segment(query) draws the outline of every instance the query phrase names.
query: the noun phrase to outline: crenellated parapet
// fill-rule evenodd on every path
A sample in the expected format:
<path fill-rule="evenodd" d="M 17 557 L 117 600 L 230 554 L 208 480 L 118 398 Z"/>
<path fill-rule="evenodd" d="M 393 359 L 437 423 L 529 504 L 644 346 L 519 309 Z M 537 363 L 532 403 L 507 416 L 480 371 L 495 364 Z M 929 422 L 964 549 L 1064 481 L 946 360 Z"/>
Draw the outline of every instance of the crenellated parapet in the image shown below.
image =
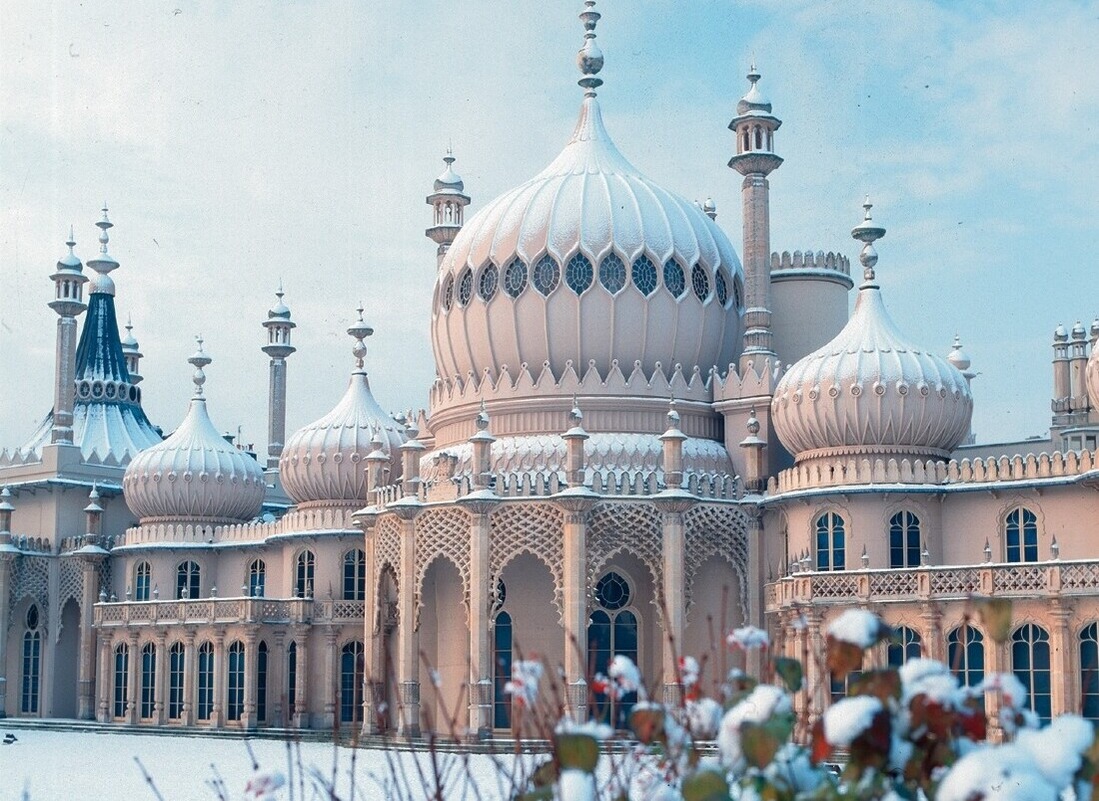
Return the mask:
<path fill-rule="evenodd" d="M 131 527 L 114 541 L 114 546 L 137 546 L 158 543 L 188 543 L 214 545 L 224 543 L 262 543 L 276 537 L 301 533 L 354 532 L 356 528 L 352 520 L 355 509 L 343 507 L 339 508 L 320 508 L 294 509 L 276 521 L 259 521 L 227 525 L 208 525 L 185 523 L 150 523 Z"/>
<path fill-rule="evenodd" d="M 831 460 L 818 460 L 783 471 L 769 481 L 768 492 L 772 495 L 823 488 L 883 485 L 932 485 L 940 487 L 1077 478 L 1096 471 L 1099 453 L 1086 450 L 1035 454 L 944 461 L 940 460 L 863 458 L 847 458 Z"/>
<path fill-rule="evenodd" d="M 807 251 L 794 251 L 772 252 L 771 257 L 771 283 L 797 279 L 814 279 L 827 280 L 842 284 L 849 290 L 854 286 L 850 274 L 850 263 L 848 257 L 838 253 L 806 250 Z"/>
<path fill-rule="evenodd" d="M 782 375 L 783 365 L 779 360 L 767 359 L 760 360 L 759 365 L 752 361 L 747 361 L 742 371 L 738 369 L 732 364 L 725 375 L 713 374 L 712 381 L 713 403 L 718 404 L 725 401 L 732 401 L 773 395 L 774 389 Z"/>

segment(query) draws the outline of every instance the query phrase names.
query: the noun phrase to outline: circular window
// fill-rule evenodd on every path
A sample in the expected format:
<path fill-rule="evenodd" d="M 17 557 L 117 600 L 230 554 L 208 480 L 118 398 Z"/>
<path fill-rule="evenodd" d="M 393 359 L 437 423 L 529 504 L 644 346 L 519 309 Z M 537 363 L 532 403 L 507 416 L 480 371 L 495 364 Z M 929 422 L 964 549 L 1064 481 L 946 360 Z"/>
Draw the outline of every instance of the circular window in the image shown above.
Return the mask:
<path fill-rule="evenodd" d="M 90 396 L 91 390 L 90 384 L 86 381 L 82 381 L 79 386 L 78 393 L 82 398 L 86 398 Z"/>
<path fill-rule="evenodd" d="M 115 383 L 107 383 L 105 386 L 105 395 L 107 399 L 114 399 L 117 389 Z"/>
<path fill-rule="evenodd" d="M 38 628 L 39 622 L 39 612 L 36 605 L 32 604 L 27 611 L 26 618 L 26 628 L 32 631 Z"/>
<path fill-rule="evenodd" d="M 633 263 L 632 270 L 632 278 L 634 284 L 642 294 L 646 296 L 650 295 L 655 291 L 657 284 L 657 271 L 652 261 L 646 255 L 642 255 Z"/>
<path fill-rule="evenodd" d="M 104 386 L 102 381 L 97 380 L 92 383 L 92 394 L 93 398 L 99 398 L 103 396 Z"/>
<path fill-rule="evenodd" d="M 458 285 L 457 298 L 460 305 L 465 306 L 469 303 L 472 297 L 473 287 L 473 281 L 472 270 L 467 267 L 460 276 Z"/>
<path fill-rule="evenodd" d="M 685 275 L 683 269 L 674 259 L 669 259 L 664 266 L 664 284 L 674 297 L 678 298 L 682 296 L 685 290 Z"/>
<path fill-rule="evenodd" d="M 453 305 L 454 283 L 453 276 L 449 276 L 446 280 L 443 291 L 442 304 L 444 310 L 449 311 Z"/>
<path fill-rule="evenodd" d="M 517 298 L 521 294 L 525 287 L 527 282 L 527 273 L 526 266 L 521 260 L 517 258 L 510 263 L 505 271 L 504 280 L 504 289 L 507 294 L 513 298 Z"/>
<path fill-rule="evenodd" d="M 490 263 L 485 266 L 480 275 L 478 285 L 478 292 L 481 298 L 487 302 L 492 299 L 496 292 L 498 283 L 498 269 L 494 264 Z"/>
<path fill-rule="evenodd" d="M 610 572 L 600 579 L 596 587 L 596 600 L 604 608 L 612 611 L 620 609 L 627 605 L 630 601 L 630 592 L 628 584 L 623 577 L 614 572 Z"/>
<path fill-rule="evenodd" d="M 593 281 L 593 269 L 590 261 L 581 253 L 577 253 L 568 262 L 566 268 L 566 281 L 568 285 L 577 295 L 581 294 L 589 288 Z"/>
<path fill-rule="evenodd" d="M 723 270 L 719 269 L 716 274 L 715 279 L 715 294 L 720 305 L 724 307 L 728 300 L 728 290 L 726 278 Z"/>
<path fill-rule="evenodd" d="M 547 254 L 542 257 L 533 268 L 532 282 L 535 288 L 542 294 L 548 296 L 556 287 L 559 281 L 559 269 L 557 263 Z"/>
<path fill-rule="evenodd" d="M 599 272 L 600 283 L 612 294 L 616 294 L 623 289 L 626 283 L 626 271 L 624 263 L 613 251 L 605 257 L 600 265 Z"/>
<path fill-rule="evenodd" d="M 692 283 L 693 291 L 700 301 L 705 302 L 710 293 L 710 283 L 704 267 L 700 264 L 695 264 L 692 269 Z"/>

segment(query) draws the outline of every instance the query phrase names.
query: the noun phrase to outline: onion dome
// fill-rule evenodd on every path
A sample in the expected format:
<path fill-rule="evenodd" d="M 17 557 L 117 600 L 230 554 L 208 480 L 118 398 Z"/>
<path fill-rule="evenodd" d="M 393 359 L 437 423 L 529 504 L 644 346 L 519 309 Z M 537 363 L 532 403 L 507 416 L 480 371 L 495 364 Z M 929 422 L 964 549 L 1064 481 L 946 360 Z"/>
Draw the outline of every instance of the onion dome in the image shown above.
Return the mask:
<path fill-rule="evenodd" d="M 203 350 L 200 337 L 197 352 L 187 361 L 195 367 L 194 378 L 195 390 L 187 415 L 174 433 L 162 442 L 144 450 L 133 459 L 124 474 L 123 489 L 126 503 L 142 523 L 179 522 L 211 524 L 248 521 L 260 512 L 266 489 L 262 469 L 254 458 L 238 449 L 220 435 L 209 418 L 203 393 L 204 369 L 212 360 Z"/>
<path fill-rule="evenodd" d="M 333 410 L 323 417 L 292 434 L 285 444 L 279 463 L 282 486 L 297 504 L 362 506 L 367 502 L 365 460 L 378 448 L 391 459 L 391 481 L 399 478 L 400 462 L 397 449 L 407 440 L 400 424 L 382 409 L 372 395 L 364 365 L 367 350 L 364 340 L 374 332 L 362 319 L 363 309 L 358 308 L 359 318 L 347 331 L 355 340 L 353 351 L 356 363 L 347 391 Z"/>
<path fill-rule="evenodd" d="M 971 360 L 967 353 L 963 350 L 960 338 L 957 334 L 953 342 L 951 350 L 947 357 L 948 362 L 960 372 L 964 374 L 971 366 Z"/>
<path fill-rule="evenodd" d="M 446 165 L 444 172 L 434 181 L 433 187 L 435 192 L 441 192 L 449 190 L 459 193 L 464 192 L 464 184 L 461 178 L 453 169 L 453 165 L 456 160 L 451 151 L 448 147 L 447 155 L 443 159 Z"/>
<path fill-rule="evenodd" d="M 1055 328 L 1054 337 L 1055 342 L 1063 342 L 1068 340 L 1068 332 L 1062 323 Z"/>
<path fill-rule="evenodd" d="M 738 117 L 760 112 L 770 116 L 772 112 L 772 105 L 769 100 L 765 98 L 758 85 L 761 76 L 753 63 L 747 77 L 751 84 L 750 88 L 743 98 L 738 102 L 737 109 Z"/>
<path fill-rule="evenodd" d="M 968 382 L 956 367 L 938 355 L 908 343 L 888 314 L 873 270 L 878 258 L 872 244 L 886 233 L 874 224 L 870 215 L 871 204 L 867 200 L 865 220 L 851 232 L 855 238 L 865 243 L 859 258 L 866 271 L 850 321 L 832 341 L 791 366 L 777 385 L 772 404 L 773 423 L 781 441 L 799 463 L 814 458 L 844 455 L 889 458 L 944 458 L 967 437 L 972 411 L 972 398 Z"/>
<path fill-rule="evenodd" d="M 96 258 L 87 260 L 87 266 L 93 269 L 96 273 L 91 282 L 91 292 L 115 295 L 115 287 L 109 273 L 118 268 L 119 264 L 108 252 L 109 230 L 113 226 L 108 217 L 108 206 L 104 204 L 102 218 L 96 225 L 101 231 L 99 236 L 100 252 Z"/>
<path fill-rule="evenodd" d="M 726 235 L 698 206 L 648 180 L 618 150 L 606 130 L 595 94 L 604 57 L 595 43 L 595 24 L 599 17 L 590 0 L 581 15 L 586 35 L 578 59 L 585 91 L 574 132 L 562 152 L 540 174 L 487 204 L 462 227 L 441 261 L 434 296 L 432 334 L 437 373 L 443 380 L 499 375 L 504 365 L 514 377 L 525 364 L 536 376 L 546 367 L 559 378 L 571 364 L 581 376 L 593 365 L 605 377 L 616 360 L 627 375 L 638 361 L 649 375 L 659 362 L 669 374 L 678 363 L 688 376 L 697 365 L 705 376 L 713 365 L 726 366 L 733 360 L 740 333 L 737 285 L 743 281 L 740 263 Z"/>

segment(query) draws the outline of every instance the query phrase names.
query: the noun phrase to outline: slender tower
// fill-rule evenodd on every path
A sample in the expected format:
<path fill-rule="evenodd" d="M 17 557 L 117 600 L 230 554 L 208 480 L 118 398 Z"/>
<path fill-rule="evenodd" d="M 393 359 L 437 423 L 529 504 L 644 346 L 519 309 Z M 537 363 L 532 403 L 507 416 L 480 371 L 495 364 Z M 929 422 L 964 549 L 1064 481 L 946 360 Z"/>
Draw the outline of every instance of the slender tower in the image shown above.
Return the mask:
<path fill-rule="evenodd" d="M 771 324 L 770 287 L 769 186 L 767 176 L 783 162 L 774 152 L 773 135 L 782 122 L 772 114 L 772 104 L 764 98 L 757 85 L 761 76 L 753 65 L 747 77 L 751 84 L 748 92 L 737 104 L 737 115 L 728 126 L 735 132 L 737 152 L 727 164 L 745 177 L 742 186 L 743 208 L 743 253 L 745 276 L 745 328 L 740 366 L 742 373 L 748 361 L 755 361 L 757 371 L 762 360 L 775 357 Z"/>
<path fill-rule="evenodd" d="M 283 301 L 284 292 L 281 283 L 276 293 L 277 301 L 275 307 L 268 312 L 268 319 L 262 324 L 268 330 L 268 343 L 261 349 L 270 357 L 269 376 L 269 424 L 267 469 L 277 469 L 285 440 L 286 396 L 286 358 L 297 350 L 291 344 L 291 331 L 297 326 L 291 319 L 291 312 Z"/>
<path fill-rule="evenodd" d="M 464 194 L 464 184 L 461 178 L 453 169 L 455 158 L 449 148 L 444 159 L 446 166 L 444 171 L 434 182 L 433 193 L 426 198 L 426 203 L 433 207 L 433 225 L 425 231 L 426 236 L 438 244 L 437 261 L 439 265 L 464 222 L 464 209 L 471 201 L 470 197 Z"/>
<path fill-rule="evenodd" d="M 73 444 L 73 415 L 75 384 L 77 329 L 76 317 L 85 311 L 87 307 L 83 300 L 83 285 L 89 279 L 83 274 L 81 261 L 74 254 L 75 242 L 72 229 L 67 243 L 68 252 L 57 264 L 56 272 L 50 276 L 55 284 L 55 298 L 48 305 L 59 315 L 56 338 L 55 385 L 51 435 L 51 444 Z"/>
<path fill-rule="evenodd" d="M 143 355 L 140 351 L 138 342 L 132 332 L 133 328 L 132 319 L 128 316 L 125 328 L 127 335 L 121 342 L 122 349 L 125 359 L 127 371 L 130 377 L 130 382 L 135 386 L 141 382 L 143 378 L 139 371 L 140 367 L 140 361 Z"/>

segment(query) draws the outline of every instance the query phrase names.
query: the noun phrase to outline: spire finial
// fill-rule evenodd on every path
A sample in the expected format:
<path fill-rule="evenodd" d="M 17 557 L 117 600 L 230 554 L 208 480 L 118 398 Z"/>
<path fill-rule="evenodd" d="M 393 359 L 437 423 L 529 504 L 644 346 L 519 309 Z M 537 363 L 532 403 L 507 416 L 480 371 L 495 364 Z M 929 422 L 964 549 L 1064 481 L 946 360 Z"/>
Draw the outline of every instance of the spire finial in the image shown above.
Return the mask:
<path fill-rule="evenodd" d="M 603 80 L 595 76 L 601 71 L 604 64 L 603 55 L 595 41 L 596 36 L 595 29 L 602 14 L 594 10 L 596 0 L 585 0 L 585 8 L 579 15 L 585 30 L 584 43 L 577 56 L 577 64 L 583 76 L 577 83 L 585 89 L 585 97 L 596 97 L 595 89 L 603 84 Z"/>
<path fill-rule="evenodd" d="M 357 309 L 358 317 L 357 321 L 347 329 L 347 333 L 356 340 L 353 346 L 353 355 L 356 360 L 356 371 L 362 371 L 364 367 L 364 361 L 367 351 L 367 347 L 364 342 L 365 338 L 373 335 L 373 329 L 364 321 L 363 316 L 364 308 L 361 301 Z"/>
<path fill-rule="evenodd" d="M 65 244 L 67 245 L 69 249 L 70 255 L 74 255 L 73 250 L 75 246 L 74 226 L 71 223 L 70 227 L 70 231 L 68 239 Z"/>
<path fill-rule="evenodd" d="M 746 76 L 754 88 L 756 83 L 760 80 L 761 76 L 757 69 L 754 58 L 753 58 L 751 62 L 749 73 Z"/>
<path fill-rule="evenodd" d="M 204 372 L 204 368 L 213 361 L 203 349 L 204 340 L 201 334 L 196 336 L 197 350 L 187 361 L 196 368 L 192 377 L 195 385 L 195 398 L 201 398 L 203 395 L 203 386 L 206 380 Z"/>
<path fill-rule="evenodd" d="M 132 337 L 132 331 L 133 327 L 132 322 L 132 315 L 128 312 L 127 318 L 127 322 L 125 326 L 125 330 L 127 331 L 128 339 Z"/>
<path fill-rule="evenodd" d="M 100 228 L 101 232 L 99 237 L 100 247 L 100 253 L 107 254 L 108 250 L 107 248 L 109 240 L 108 230 L 113 226 L 108 217 L 108 207 L 105 200 L 102 210 L 103 214 L 102 219 L 95 224 Z"/>
<path fill-rule="evenodd" d="M 868 194 L 863 204 L 864 212 L 864 220 L 858 225 L 853 228 L 851 234 L 853 238 L 864 243 L 859 258 L 864 270 L 864 286 L 871 285 L 875 278 L 874 268 L 879 258 L 872 244 L 885 235 L 886 229 L 874 224 L 871 214 L 872 205 Z"/>

